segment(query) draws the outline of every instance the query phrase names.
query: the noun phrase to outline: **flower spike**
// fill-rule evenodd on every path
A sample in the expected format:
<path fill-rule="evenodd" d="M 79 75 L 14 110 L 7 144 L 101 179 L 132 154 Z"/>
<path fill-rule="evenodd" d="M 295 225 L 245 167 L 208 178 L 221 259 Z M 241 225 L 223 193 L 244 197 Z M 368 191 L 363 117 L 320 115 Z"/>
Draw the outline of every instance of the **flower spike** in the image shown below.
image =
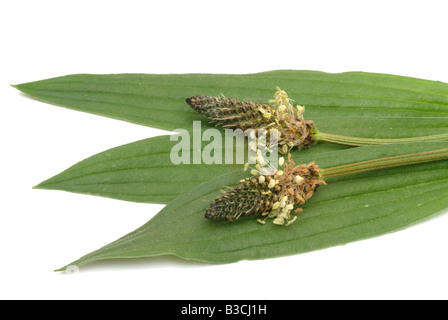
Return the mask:
<path fill-rule="evenodd" d="M 240 183 L 227 191 L 222 195 L 216 198 L 206 211 L 205 217 L 209 219 L 220 220 L 227 219 L 231 221 L 239 218 L 242 216 L 260 216 L 265 219 L 257 220 L 262 224 L 268 218 L 272 218 L 274 224 L 281 225 L 289 225 L 297 219 L 291 213 L 296 206 L 301 205 L 311 198 L 318 186 L 327 184 L 321 178 L 320 170 L 316 164 L 312 162 L 307 165 L 302 164 L 296 166 L 289 154 L 288 163 L 284 163 L 284 169 L 269 175 L 257 175 L 241 180 Z"/>
<path fill-rule="evenodd" d="M 291 147 L 306 148 L 314 143 L 315 125 L 313 121 L 303 119 L 304 107 L 298 106 L 295 108 L 292 104 L 285 91 L 277 87 L 277 91 L 272 102 L 272 106 L 239 99 L 231 99 L 224 96 L 213 97 L 205 96 L 197 96 L 186 99 L 187 102 L 193 109 L 207 117 L 209 121 L 218 126 L 225 128 L 246 130 L 250 129 L 257 130 L 264 129 L 267 133 L 271 129 L 278 129 L 278 143 L 280 146 L 280 153 L 286 153 Z"/>

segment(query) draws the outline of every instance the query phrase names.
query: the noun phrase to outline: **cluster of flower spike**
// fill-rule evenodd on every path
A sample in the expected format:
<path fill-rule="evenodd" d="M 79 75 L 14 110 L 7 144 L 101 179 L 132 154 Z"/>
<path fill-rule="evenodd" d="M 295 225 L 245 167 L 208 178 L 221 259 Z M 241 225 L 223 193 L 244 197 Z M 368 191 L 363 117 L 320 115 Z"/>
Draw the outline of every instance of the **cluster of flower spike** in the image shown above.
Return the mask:
<path fill-rule="evenodd" d="M 216 198 L 206 211 L 205 218 L 218 220 L 227 219 L 231 221 L 242 216 L 261 216 L 257 221 L 264 224 L 266 219 L 270 218 L 274 219 L 273 223 L 279 225 L 289 225 L 295 221 L 297 217 L 291 213 L 302 212 L 301 208 L 294 209 L 295 206 L 303 204 L 312 197 L 316 189 L 321 185 L 327 184 L 322 180 L 318 166 L 313 161 L 307 165 L 302 164 L 296 166 L 289 154 L 288 163 L 284 163 L 284 158 L 280 158 L 279 165 L 284 169 L 265 174 L 271 170 L 264 170 L 260 163 L 257 164 L 257 169 L 252 169 L 250 173 L 254 176 L 241 180 L 239 184 L 226 191 L 220 196 Z"/>
<path fill-rule="evenodd" d="M 318 186 L 326 184 L 322 179 L 318 166 L 313 161 L 307 165 L 296 165 L 289 154 L 287 164 L 282 156 L 279 160 L 279 170 L 271 166 L 264 157 L 265 151 L 272 152 L 266 139 L 260 139 L 266 141 L 266 145 L 257 144 L 263 151 L 257 150 L 256 168 L 251 170 L 252 177 L 241 180 L 239 184 L 224 191 L 222 195 L 216 198 L 206 211 L 205 218 L 217 220 L 235 220 L 243 216 L 258 216 L 257 222 L 265 224 L 266 219 L 271 218 L 276 225 L 289 225 L 295 221 L 297 217 L 293 213 L 301 212 L 302 208 L 295 208 L 303 204 L 312 197 Z M 225 128 L 246 130 L 250 129 L 257 130 L 257 138 L 271 138 L 268 142 L 272 143 L 272 137 L 269 129 L 276 129 L 275 144 L 280 145 L 279 151 L 286 154 L 293 146 L 301 149 L 309 146 L 314 143 L 315 125 L 313 121 L 304 120 L 303 115 L 305 109 L 302 105 L 294 107 L 286 92 L 278 87 L 273 100 L 268 101 L 273 105 L 260 104 L 250 101 L 235 99 L 231 99 L 224 97 L 195 96 L 185 100 L 192 108 L 207 117 L 210 122 Z M 249 167 L 246 163 L 245 170 Z M 252 146 L 252 150 L 258 149 Z"/>
<path fill-rule="evenodd" d="M 250 129 L 268 132 L 267 137 L 270 129 L 276 129 L 278 133 L 276 144 L 277 142 L 280 146 L 279 152 L 286 153 L 291 147 L 297 147 L 300 149 L 308 147 L 314 143 L 315 125 L 313 121 L 303 119 L 303 114 L 306 109 L 302 106 L 293 106 L 286 92 L 277 87 L 277 91 L 274 95 L 274 99 L 269 101 L 273 105 L 262 104 L 247 100 L 231 99 L 224 96 L 213 97 L 207 96 L 197 96 L 189 98 L 186 101 L 193 109 L 207 117 L 209 121 L 218 126 L 225 128 L 246 130 Z"/>

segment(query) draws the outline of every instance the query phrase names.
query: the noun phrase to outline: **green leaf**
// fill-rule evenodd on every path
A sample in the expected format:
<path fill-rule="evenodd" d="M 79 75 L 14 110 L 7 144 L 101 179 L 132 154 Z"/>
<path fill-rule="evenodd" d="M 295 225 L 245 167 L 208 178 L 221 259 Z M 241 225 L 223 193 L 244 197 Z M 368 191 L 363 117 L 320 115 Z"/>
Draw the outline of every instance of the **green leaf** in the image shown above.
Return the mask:
<path fill-rule="evenodd" d="M 140 228 L 109 244 L 71 263 L 78 266 L 98 260 L 116 258 L 132 258 L 165 255 L 174 255 L 185 259 L 216 263 L 228 263 L 246 259 L 261 259 L 302 253 L 338 245 L 387 233 L 407 226 L 444 210 L 448 205 L 448 160 L 386 169 L 327 179 L 328 186 L 322 186 L 303 207 L 304 211 L 299 216 L 295 223 L 287 227 L 280 227 L 272 224 L 260 225 L 252 218 L 242 218 L 236 222 L 212 221 L 204 218 L 204 213 L 209 204 L 218 194 L 221 187 L 235 185 L 244 175 L 243 171 L 227 173 L 206 182 L 180 196 L 165 207 L 151 220 Z M 372 146 L 348 149 L 318 154 L 304 154 L 302 158 L 304 163 L 314 159 L 319 166 L 324 168 L 384 157 L 448 148 L 448 142 L 425 142 L 417 144 L 405 144 Z"/>
<path fill-rule="evenodd" d="M 333 74 L 311 71 L 282 70 L 254 74 L 236 75 L 210 74 L 174 74 L 170 75 L 136 74 L 91 75 L 87 74 L 72 75 L 17 85 L 16 88 L 37 99 L 60 106 L 158 128 L 172 130 L 179 128 L 190 129 L 193 120 L 205 120 L 201 115 L 193 111 L 185 102 L 186 98 L 196 95 L 223 95 L 263 102 L 267 102 L 275 92 L 275 86 L 279 86 L 288 92 L 289 96 L 297 103 L 306 106 L 306 118 L 315 121 L 319 130 L 329 133 L 370 138 L 400 138 L 445 133 L 448 126 L 448 84 L 412 78 L 382 74 L 355 72 Z"/>
<path fill-rule="evenodd" d="M 200 184 L 218 175 L 242 170 L 242 164 L 227 165 L 223 164 L 184 164 L 174 165 L 170 159 L 170 153 L 173 146 L 179 142 L 170 140 L 170 136 L 161 136 L 131 143 L 102 152 L 78 163 L 61 173 L 39 184 L 34 188 L 41 189 L 61 190 L 136 202 L 159 203 L 167 203 Z M 341 146 L 328 144 L 319 144 L 308 150 L 301 151 L 305 154 L 315 154 L 346 148 Z M 191 140 L 189 151 L 192 159 L 193 143 Z M 293 153 L 294 157 L 299 157 L 299 153 L 296 149 Z M 222 154 L 224 155 L 226 151 L 222 142 Z"/>

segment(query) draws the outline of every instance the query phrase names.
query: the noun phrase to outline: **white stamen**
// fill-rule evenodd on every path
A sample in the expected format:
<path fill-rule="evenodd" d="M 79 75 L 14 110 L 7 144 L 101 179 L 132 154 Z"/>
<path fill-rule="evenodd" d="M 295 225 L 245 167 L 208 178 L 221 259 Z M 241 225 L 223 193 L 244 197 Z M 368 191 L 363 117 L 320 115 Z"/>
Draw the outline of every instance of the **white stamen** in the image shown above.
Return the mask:
<path fill-rule="evenodd" d="M 279 160 L 279 166 L 283 166 L 283 165 L 285 161 L 284 157 L 280 157 Z"/>
<path fill-rule="evenodd" d="M 277 217 L 277 218 L 273 220 L 273 223 L 277 225 L 284 225 L 285 221 L 284 223 L 284 218 L 280 217 Z"/>
<path fill-rule="evenodd" d="M 295 177 L 295 181 L 298 185 L 300 183 L 304 180 L 306 180 L 304 178 L 298 175 Z"/>
<path fill-rule="evenodd" d="M 291 225 L 295 220 L 296 222 L 297 216 L 294 216 L 291 220 L 289 220 L 285 226 L 288 226 Z"/>

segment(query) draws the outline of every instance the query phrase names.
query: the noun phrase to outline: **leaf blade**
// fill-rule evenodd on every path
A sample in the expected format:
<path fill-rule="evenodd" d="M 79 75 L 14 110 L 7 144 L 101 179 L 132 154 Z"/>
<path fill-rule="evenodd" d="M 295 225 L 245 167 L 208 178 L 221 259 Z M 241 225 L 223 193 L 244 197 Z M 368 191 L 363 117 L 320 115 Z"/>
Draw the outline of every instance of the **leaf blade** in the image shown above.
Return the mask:
<path fill-rule="evenodd" d="M 64 171 L 42 182 L 33 188 L 52 190 L 60 190 L 104 197 L 128 201 L 150 203 L 167 203 L 196 186 L 216 176 L 223 174 L 242 170 L 243 164 L 184 164 L 174 165 L 170 159 L 170 152 L 177 141 L 170 141 L 170 136 L 160 136 L 131 143 L 104 151 L 86 159 L 76 164 Z M 336 145 L 320 144 L 309 150 L 303 150 L 302 155 L 318 153 L 344 149 L 345 147 Z M 226 148 L 223 142 L 221 152 L 225 156 Z M 193 153 L 193 143 L 190 142 L 189 154 Z M 294 155 L 299 156 L 297 151 L 293 151 Z M 189 138 L 194 139 L 193 134 Z"/>
<path fill-rule="evenodd" d="M 204 210 L 224 185 L 232 185 L 242 177 L 242 172 L 228 173 L 202 184 L 173 201 L 151 220 L 140 228 L 102 248 L 75 261 L 71 264 L 80 265 L 102 259 L 119 258 L 132 258 L 171 254 L 182 258 L 213 263 L 228 263 L 246 259 L 263 259 L 312 251 L 384 234 L 413 224 L 439 212 L 448 206 L 448 160 L 362 173 L 344 177 L 329 179 L 329 185 L 321 188 L 307 204 L 295 223 L 288 227 L 279 227 L 272 224 L 259 225 L 252 219 L 243 219 L 235 223 L 210 221 L 203 217 Z M 426 142 L 416 145 L 403 144 L 384 146 L 373 146 L 349 149 L 333 152 L 330 159 L 324 153 L 316 156 L 316 162 L 323 167 L 376 158 L 378 153 L 388 156 L 446 148 L 448 142 Z"/>
<path fill-rule="evenodd" d="M 236 96 L 261 102 L 267 102 L 272 96 L 277 85 L 285 89 L 296 103 L 307 106 L 307 118 L 315 121 L 319 129 L 325 132 L 344 135 L 358 135 L 362 137 L 380 138 L 417 136 L 443 133 L 448 123 L 448 84 L 413 78 L 371 73 L 353 72 L 334 74 L 313 71 L 279 70 L 267 72 L 241 75 L 185 74 L 158 75 L 150 74 L 72 75 L 16 85 L 17 89 L 37 99 L 76 110 L 97 114 L 144 125 L 170 130 L 181 128 L 189 129 L 193 120 L 205 120 L 201 116 L 189 108 L 185 102 L 186 98 L 196 95 L 218 95 L 222 93 L 230 97 Z"/>

